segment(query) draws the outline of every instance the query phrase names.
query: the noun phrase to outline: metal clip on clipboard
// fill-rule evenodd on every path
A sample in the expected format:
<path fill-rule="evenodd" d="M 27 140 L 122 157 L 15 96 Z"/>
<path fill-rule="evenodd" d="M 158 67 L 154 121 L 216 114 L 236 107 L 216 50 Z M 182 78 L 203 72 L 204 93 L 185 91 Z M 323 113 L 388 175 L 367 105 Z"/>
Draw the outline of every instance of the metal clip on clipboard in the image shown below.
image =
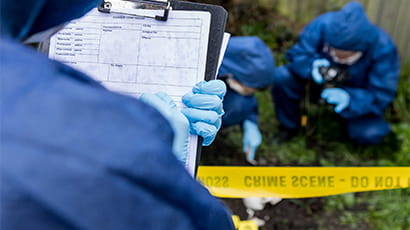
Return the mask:
<path fill-rule="evenodd" d="M 152 18 L 159 21 L 167 21 L 169 12 L 172 9 L 171 4 L 171 0 L 103 0 L 101 4 L 99 5 L 98 10 L 104 13 L 115 13 L 128 15 L 144 17 L 148 18 Z M 154 15 L 142 12 L 137 14 L 126 10 L 130 9 L 137 9 L 160 10 L 164 10 L 163 15 Z"/>

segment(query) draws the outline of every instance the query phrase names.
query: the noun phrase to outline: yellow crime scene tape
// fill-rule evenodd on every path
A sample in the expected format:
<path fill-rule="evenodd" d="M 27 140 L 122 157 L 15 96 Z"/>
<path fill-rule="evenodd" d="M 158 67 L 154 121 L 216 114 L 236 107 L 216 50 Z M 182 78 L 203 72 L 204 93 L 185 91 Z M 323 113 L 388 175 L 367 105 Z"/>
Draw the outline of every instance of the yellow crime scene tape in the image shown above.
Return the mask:
<path fill-rule="evenodd" d="M 326 196 L 346 193 L 381 190 L 407 188 L 410 187 L 410 167 L 247 167 L 225 166 L 199 166 L 198 170 L 197 179 L 208 188 L 209 191 L 215 196 L 223 198 L 267 197 L 294 198 L 302 198 Z"/>
<path fill-rule="evenodd" d="M 255 221 L 251 220 L 245 220 L 241 221 L 239 217 L 240 216 L 234 215 L 233 214 L 232 219 L 235 229 L 240 230 L 258 230 L 258 226 Z"/>

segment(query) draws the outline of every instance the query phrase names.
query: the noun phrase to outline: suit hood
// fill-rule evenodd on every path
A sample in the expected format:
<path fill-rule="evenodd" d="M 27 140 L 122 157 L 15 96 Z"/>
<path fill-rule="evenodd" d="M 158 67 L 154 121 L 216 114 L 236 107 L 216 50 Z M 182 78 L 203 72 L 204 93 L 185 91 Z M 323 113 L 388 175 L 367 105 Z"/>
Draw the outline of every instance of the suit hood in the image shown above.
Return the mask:
<path fill-rule="evenodd" d="M 344 50 L 361 51 L 365 51 L 375 37 L 377 29 L 368 19 L 366 15 L 365 11 L 362 5 L 358 2 L 350 2 L 343 7 L 340 11 L 334 13 L 330 21 L 325 30 L 325 41 L 331 46 L 335 48 Z"/>
<path fill-rule="evenodd" d="M 19 40 L 34 34 L 40 32 L 82 16 L 90 10 L 98 5 L 101 0 L 0 0 L 0 6 L 1 10 L 0 15 L 0 33 L 1 37 L 8 37 Z"/>

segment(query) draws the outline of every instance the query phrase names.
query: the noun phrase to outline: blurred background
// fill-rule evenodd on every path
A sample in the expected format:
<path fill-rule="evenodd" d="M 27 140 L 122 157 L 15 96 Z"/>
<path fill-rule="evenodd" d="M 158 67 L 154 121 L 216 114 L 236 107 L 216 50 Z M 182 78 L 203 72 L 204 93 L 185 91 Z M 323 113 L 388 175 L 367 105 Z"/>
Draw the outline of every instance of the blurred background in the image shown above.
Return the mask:
<path fill-rule="evenodd" d="M 361 0 L 370 19 L 385 30 L 395 42 L 401 56 L 401 70 L 398 94 L 394 102 L 386 111 L 386 116 L 392 126 L 393 131 L 380 145 L 368 147 L 356 145 L 348 141 L 341 132 L 334 132 L 341 129 L 336 115 L 325 107 L 307 102 L 308 122 L 302 133 L 290 142 L 282 145 L 274 145 L 271 137 L 275 134 L 278 124 L 275 117 L 270 91 L 256 93 L 259 103 L 259 119 L 263 142 L 257 151 L 256 158 L 259 165 L 280 166 L 410 166 L 410 0 Z M 255 212 L 255 216 L 265 221 L 265 225 L 259 229 L 373 229 L 406 230 L 410 229 L 410 189 L 368 192 L 309 199 L 292 199 L 284 200 L 275 205 L 268 204 L 264 210 Z M 196 2 L 216 4 L 224 6 L 229 12 L 227 31 L 234 36 L 249 35 L 258 36 L 267 43 L 273 51 L 277 66 L 285 64 L 284 54 L 288 48 L 294 44 L 301 29 L 310 21 L 321 13 L 340 9 L 348 1 L 344 0 L 216 0 L 201 1 Z M 242 133 L 240 127 L 231 127 L 220 132 L 212 146 L 204 149 L 201 160 L 201 165 L 246 165 L 245 156 L 242 150 Z M 222 201 L 237 215 L 242 219 L 247 219 L 248 215 L 242 201 L 238 199 L 223 199 Z"/>

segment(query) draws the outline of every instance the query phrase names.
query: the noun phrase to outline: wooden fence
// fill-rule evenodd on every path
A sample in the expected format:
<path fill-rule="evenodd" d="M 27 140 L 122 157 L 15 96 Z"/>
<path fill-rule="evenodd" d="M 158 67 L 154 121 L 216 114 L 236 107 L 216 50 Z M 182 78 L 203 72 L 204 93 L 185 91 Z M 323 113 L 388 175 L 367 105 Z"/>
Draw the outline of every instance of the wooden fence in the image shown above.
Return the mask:
<path fill-rule="evenodd" d="M 358 0 L 365 6 L 369 19 L 385 30 L 392 38 L 395 42 L 397 46 L 402 59 L 403 64 L 410 65 L 410 0 Z M 320 14 L 328 11 L 341 9 L 340 8 L 350 0 L 258 0 L 259 3 L 267 7 L 274 7 L 281 13 L 300 23 L 306 24 L 311 20 Z"/>

